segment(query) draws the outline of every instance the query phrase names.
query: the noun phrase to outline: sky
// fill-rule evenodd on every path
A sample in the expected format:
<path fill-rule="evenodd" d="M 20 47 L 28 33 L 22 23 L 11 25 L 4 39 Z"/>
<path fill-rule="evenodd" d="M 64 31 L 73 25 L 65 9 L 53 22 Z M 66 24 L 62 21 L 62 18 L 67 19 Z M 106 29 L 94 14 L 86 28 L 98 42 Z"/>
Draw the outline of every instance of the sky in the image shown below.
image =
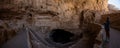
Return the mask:
<path fill-rule="evenodd" d="M 111 4 L 115 5 L 116 7 L 120 9 L 120 0 L 109 0 L 108 3 Z"/>

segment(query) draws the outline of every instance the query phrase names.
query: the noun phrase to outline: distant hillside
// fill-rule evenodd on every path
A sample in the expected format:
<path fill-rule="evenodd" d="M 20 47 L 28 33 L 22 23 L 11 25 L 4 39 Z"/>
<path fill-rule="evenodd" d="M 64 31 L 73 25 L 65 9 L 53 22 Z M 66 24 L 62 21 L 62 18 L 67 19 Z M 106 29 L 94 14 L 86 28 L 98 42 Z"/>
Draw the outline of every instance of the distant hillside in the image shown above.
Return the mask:
<path fill-rule="evenodd" d="M 102 25 L 105 21 L 108 15 L 109 16 L 110 16 L 111 27 L 116 29 L 120 30 L 120 13 L 110 13 L 112 14 L 108 14 L 102 15 L 101 22 Z"/>

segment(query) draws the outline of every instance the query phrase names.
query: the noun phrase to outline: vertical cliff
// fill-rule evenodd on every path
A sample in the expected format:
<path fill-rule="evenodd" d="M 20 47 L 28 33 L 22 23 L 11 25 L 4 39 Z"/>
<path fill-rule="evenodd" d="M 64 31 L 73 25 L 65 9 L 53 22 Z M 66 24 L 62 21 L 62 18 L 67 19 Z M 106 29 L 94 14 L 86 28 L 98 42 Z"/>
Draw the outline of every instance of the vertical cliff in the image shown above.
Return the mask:
<path fill-rule="evenodd" d="M 80 32 L 78 31 L 85 23 L 85 25 L 90 23 L 94 23 L 96 20 L 97 22 L 100 16 L 100 13 L 104 13 L 104 12 L 108 11 L 107 5 L 107 1 L 109 0 L 0 0 L 0 16 L 1 14 L 0 18 L 1 24 L 0 24 L 2 27 L 4 23 L 8 24 L 9 28 L 6 29 L 15 29 L 13 30 L 20 28 L 22 28 L 23 23 L 25 25 L 33 25 L 41 27 L 42 26 L 43 28 L 47 26 L 47 27 L 51 29 L 50 30 L 58 28 L 68 30 L 74 32 Z M 3 34 L 1 38 L 5 37 L 9 37 L 7 36 L 5 36 Z M 3 24 L 1 23 L 2 21 L 3 23 Z M 56 26 L 58 27 L 53 27 Z"/>

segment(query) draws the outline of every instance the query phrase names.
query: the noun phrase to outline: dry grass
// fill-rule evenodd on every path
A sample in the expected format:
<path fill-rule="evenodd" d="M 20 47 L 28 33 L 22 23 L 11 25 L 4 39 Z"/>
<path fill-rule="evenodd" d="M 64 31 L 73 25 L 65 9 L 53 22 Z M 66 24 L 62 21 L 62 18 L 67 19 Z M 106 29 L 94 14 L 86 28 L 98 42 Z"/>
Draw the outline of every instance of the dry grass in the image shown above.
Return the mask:
<path fill-rule="evenodd" d="M 105 21 L 108 15 L 109 17 L 110 15 L 110 21 L 111 27 L 116 29 L 119 30 L 120 30 L 120 13 L 110 13 L 112 14 L 108 14 L 102 15 L 101 23 L 102 25 Z"/>

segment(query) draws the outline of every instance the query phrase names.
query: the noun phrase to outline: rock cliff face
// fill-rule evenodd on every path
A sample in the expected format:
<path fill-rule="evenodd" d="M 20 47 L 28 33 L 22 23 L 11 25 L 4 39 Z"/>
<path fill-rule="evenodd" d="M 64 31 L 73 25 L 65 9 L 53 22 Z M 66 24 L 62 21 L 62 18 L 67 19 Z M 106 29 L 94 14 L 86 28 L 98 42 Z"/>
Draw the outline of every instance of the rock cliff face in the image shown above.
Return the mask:
<path fill-rule="evenodd" d="M 82 16 L 80 15 L 83 10 L 92 10 L 94 13 L 96 17 L 96 14 L 99 10 L 99 12 L 103 12 L 108 11 L 107 4 L 107 0 L 33 0 L 35 1 L 31 0 L 16 0 L 18 1 L 14 0 L 13 4 L 19 7 L 21 7 L 20 10 L 22 7 L 22 10 L 28 10 L 29 12 L 33 12 L 34 16 L 35 14 L 34 15 L 35 11 L 37 14 L 46 12 L 50 12 L 54 14 L 54 15 L 51 16 L 58 16 L 55 18 L 59 18 L 58 19 L 63 27 L 67 27 L 70 28 L 70 27 L 74 28 L 72 27 L 77 27 L 79 24 L 79 18 Z M 86 14 L 85 17 L 88 13 L 89 14 L 89 12 L 84 14 Z M 87 16 L 89 17 L 91 16 Z M 67 26 L 71 26 L 69 27 Z"/>
<path fill-rule="evenodd" d="M 103 23 L 105 22 L 107 17 L 110 17 L 110 21 L 111 27 L 115 29 L 120 30 L 120 21 L 119 23 L 120 17 L 119 18 L 120 12 L 117 13 L 114 13 L 102 15 L 101 24 L 105 24 Z"/>
<path fill-rule="evenodd" d="M 15 29 L 18 28 L 22 28 L 20 27 L 24 24 L 25 25 L 33 25 L 39 27 L 42 27 L 39 29 L 41 30 L 41 28 L 44 29 L 44 30 L 46 29 L 50 31 L 50 30 L 59 28 L 60 29 L 64 29 L 72 32 L 76 34 L 78 34 L 82 31 L 78 31 L 82 29 L 79 28 L 81 28 L 85 25 L 91 23 L 93 23 L 99 21 L 100 14 L 98 13 L 102 13 L 108 11 L 107 4 L 107 0 L 1 0 L 0 3 L 0 9 L 2 13 L 0 13 L 3 16 L 0 16 L 1 23 L 2 22 L 3 22 L 7 23 L 10 27 L 11 28 Z M 12 24 L 16 26 L 14 28 L 10 25 Z M 1 2 L 2 1 L 4 2 Z M 7 14 L 9 15 L 6 15 Z"/>

